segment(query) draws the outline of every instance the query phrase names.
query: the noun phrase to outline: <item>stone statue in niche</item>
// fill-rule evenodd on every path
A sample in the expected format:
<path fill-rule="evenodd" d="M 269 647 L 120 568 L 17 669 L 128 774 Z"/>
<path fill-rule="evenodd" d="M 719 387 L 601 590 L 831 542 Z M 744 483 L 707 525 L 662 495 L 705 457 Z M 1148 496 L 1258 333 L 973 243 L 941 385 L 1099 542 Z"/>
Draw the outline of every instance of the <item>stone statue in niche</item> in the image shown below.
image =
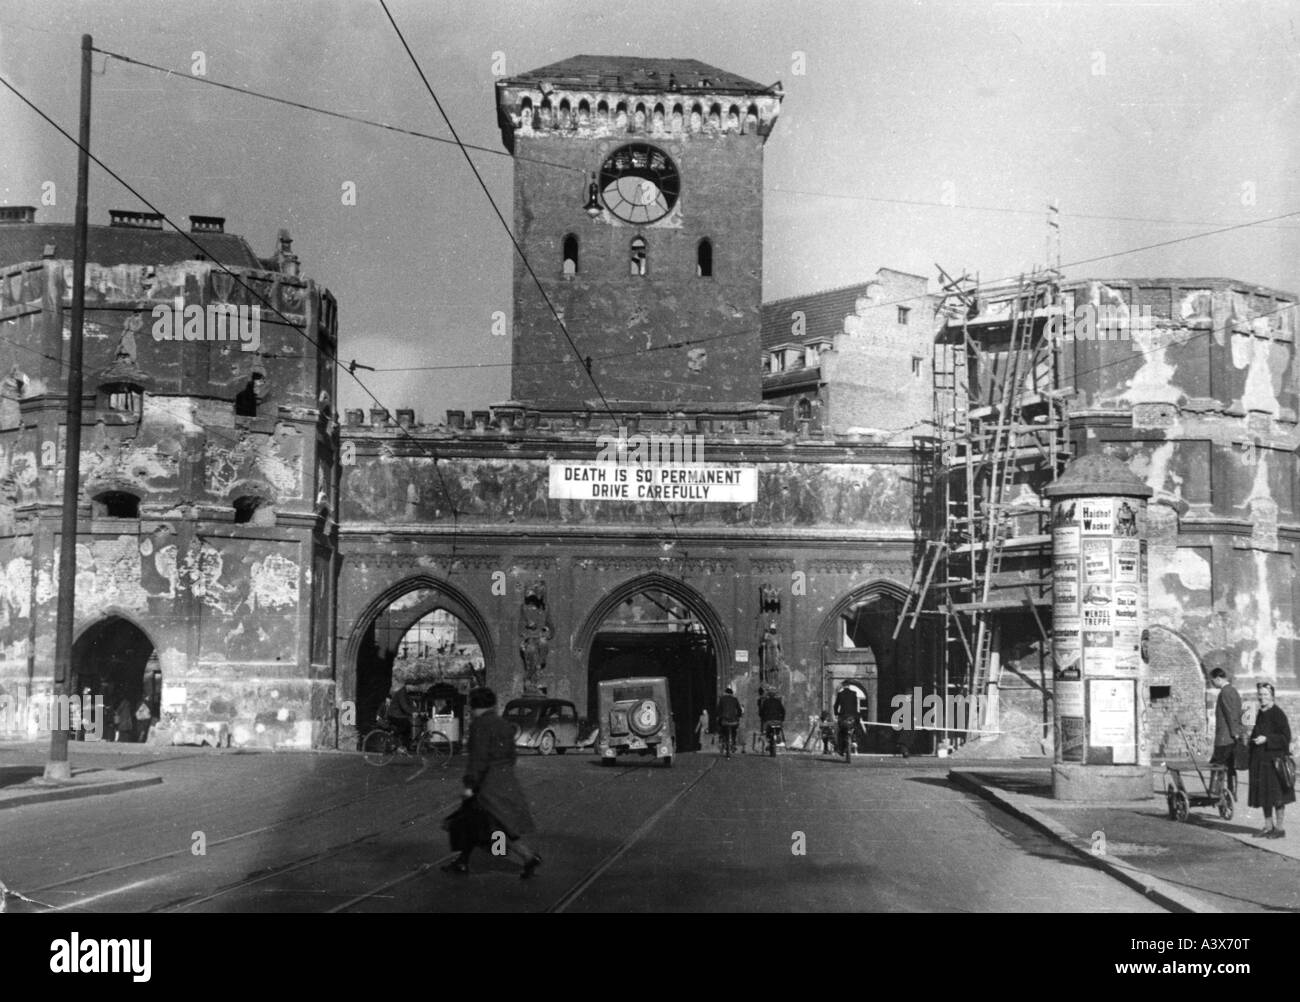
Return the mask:
<path fill-rule="evenodd" d="M 554 627 L 547 607 L 545 581 L 539 577 L 526 589 L 520 612 L 518 630 L 520 641 L 520 650 L 524 671 L 524 689 L 527 694 L 539 692 L 539 679 L 546 666 L 549 650 L 549 643 L 554 634 Z"/>
<path fill-rule="evenodd" d="M 115 353 L 115 357 L 117 361 L 132 365 L 136 364 L 137 348 L 135 333 L 142 329 L 143 322 L 141 314 L 135 313 L 125 320 L 123 332 Z"/>
<path fill-rule="evenodd" d="M 775 685 L 779 683 L 781 670 L 784 666 L 782 646 L 777 622 L 771 619 L 759 642 L 759 651 L 760 683 L 764 685 Z"/>

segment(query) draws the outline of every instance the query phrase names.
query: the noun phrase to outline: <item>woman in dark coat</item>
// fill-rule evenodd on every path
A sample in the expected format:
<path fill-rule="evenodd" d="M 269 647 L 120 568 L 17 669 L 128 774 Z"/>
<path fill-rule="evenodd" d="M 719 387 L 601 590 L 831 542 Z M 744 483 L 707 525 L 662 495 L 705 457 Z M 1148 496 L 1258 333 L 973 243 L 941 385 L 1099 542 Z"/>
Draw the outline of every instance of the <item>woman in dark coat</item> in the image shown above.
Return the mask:
<path fill-rule="evenodd" d="M 1264 828 L 1254 837 L 1273 838 L 1284 838 L 1284 806 L 1295 801 L 1294 787 L 1288 788 L 1279 775 L 1280 763 L 1289 752 L 1292 737 L 1287 717 L 1274 701 L 1274 687 L 1267 683 L 1258 683 L 1257 690 L 1260 706 L 1250 740 L 1250 775 L 1249 806 L 1264 808 Z"/>
<path fill-rule="evenodd" d="M 521 840 L 536 829 L 527 801 L 514 773 L 516 755 L 514 727 L 495 713 L 496 697 L 490 688 L 477 688 L 470 693 L 469 702 L 473 717 L 467 741 L 468 763 L 462 794 L 465 799 L 477 796 L 477 803 L 492 819 L 494 831 L 499 830 L 506 836 L 508 851 L 518 856 L 523 865 L 521 879 L 529 879 L 543 860 Z M 458 858 L 443 868 L 449 872 L 466 874 L 472 846 L 461 851 Z"/>

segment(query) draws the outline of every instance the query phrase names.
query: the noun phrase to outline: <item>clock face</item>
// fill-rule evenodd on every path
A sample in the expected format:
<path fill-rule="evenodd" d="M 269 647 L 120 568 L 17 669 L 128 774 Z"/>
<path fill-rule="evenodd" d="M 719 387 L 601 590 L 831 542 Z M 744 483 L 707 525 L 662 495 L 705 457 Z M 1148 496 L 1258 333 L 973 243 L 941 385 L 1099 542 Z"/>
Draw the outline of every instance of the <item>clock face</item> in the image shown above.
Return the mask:
<path fill-rule="evenodd" d="M 605 207 L 620 220 L 635 224 L 653 223 L 667 216 L 676 203 L 680 192 L 680 177 L 674 163 L 664 151 L 647 144 L 629 144 L 619 148 L 609 155 L 601 167 L 599 185 Z"/>

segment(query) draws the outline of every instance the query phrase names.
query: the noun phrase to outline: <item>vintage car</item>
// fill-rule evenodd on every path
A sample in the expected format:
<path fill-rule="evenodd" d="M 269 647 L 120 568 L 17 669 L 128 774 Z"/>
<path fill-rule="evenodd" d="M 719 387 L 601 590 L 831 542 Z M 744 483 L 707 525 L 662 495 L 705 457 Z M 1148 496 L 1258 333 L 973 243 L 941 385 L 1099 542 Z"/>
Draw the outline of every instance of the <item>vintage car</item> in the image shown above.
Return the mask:
<path fill-rule="evenodd" d="M 675 746 L 675 729 L 669 696 L 668 679 L 661 677 L 644 677 L 602 681 L 598 682 L 599 732 L 598 749 L 603 766 L 612 764 L 620 754 L 633 753 L 651 755 L 663 761 L 665 767 L 671 767 Z"/>
<path fill-rule="evenodd" d="M 543 755 L 562 754 L 570 748 L 586 747 L 591 744 L 590 736 L 585 733 L 574 704 L 567 700 L 539 696 L 517 698 L 506 704 L 502 717 L 516 728 L 516 749 L 534 749 Z"/>

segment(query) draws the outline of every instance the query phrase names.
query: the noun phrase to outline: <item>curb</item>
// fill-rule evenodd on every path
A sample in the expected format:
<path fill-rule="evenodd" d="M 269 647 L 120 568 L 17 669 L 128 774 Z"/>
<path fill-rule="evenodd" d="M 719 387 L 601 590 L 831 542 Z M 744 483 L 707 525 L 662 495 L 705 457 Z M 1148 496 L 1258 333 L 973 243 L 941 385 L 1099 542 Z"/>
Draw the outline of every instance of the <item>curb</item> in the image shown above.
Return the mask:
<path fill-rule="evenodd" d="M 990 802 L 1055 839 L 1096 866 L 1161 906 L 1173 912 L 1203 914 L 1224 914 L 1223 910 L 1199 899 L 1159 878 L 1117 858 L 1097 855 L 1092 852 L 1090 844 L 1059 823 L 1029 806 L 1015 802 L 1020 799 L 1006 793 L 969 771 L 952 769 L 947 776 L 954 784 Z"/>
<path fill-rule="evenodd" d="M 101 782 L 86 781 L 69 783 L 45 788 L 10 787 L 13 792 L 0 791 L 0 810 L 40 803 L 68 800 L 121 792 L 138 788 L 161 784 L 164 779 L 160 776 L 143 775 L 124 779 L 117 779 Z"/>

